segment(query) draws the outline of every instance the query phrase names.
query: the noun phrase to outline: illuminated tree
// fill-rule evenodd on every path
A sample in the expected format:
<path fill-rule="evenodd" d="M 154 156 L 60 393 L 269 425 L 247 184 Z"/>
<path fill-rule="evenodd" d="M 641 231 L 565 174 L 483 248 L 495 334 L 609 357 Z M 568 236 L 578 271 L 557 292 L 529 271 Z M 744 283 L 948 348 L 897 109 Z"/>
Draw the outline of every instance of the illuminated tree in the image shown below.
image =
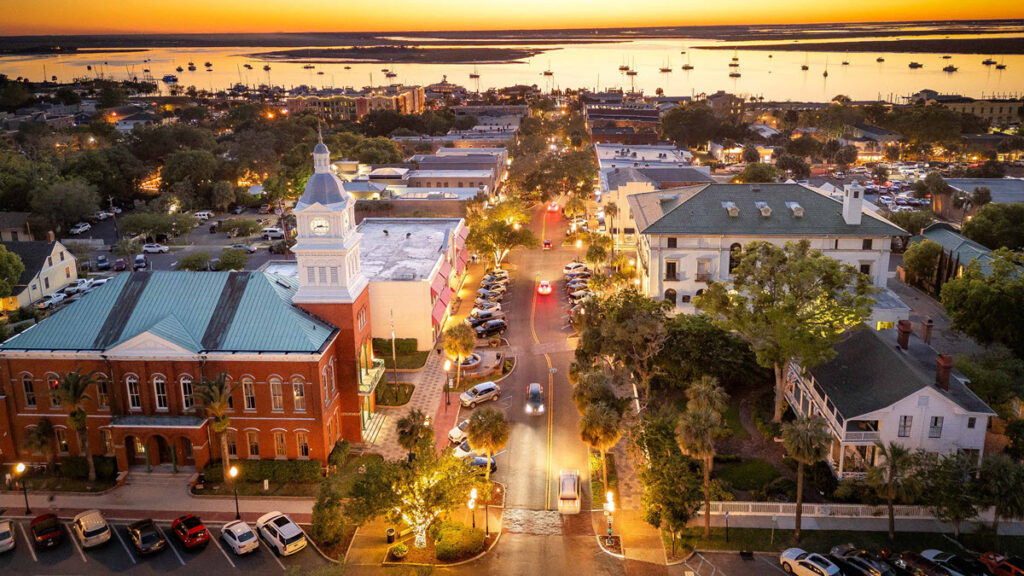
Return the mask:
<path fill-rule="evenodd" d="M 467 242 L 473 250 L 490 253 L 496 268 L 500 268 L 502 262 L 511 250 L 518 247 L 534 247 L 539 243 L 533 232 L 517 224 L 511 224 L 502 220 L 491 220 L 477 227 L 472 228 Z"/>
<path fill-rule="evenodd" d="M 464 360 L 470 356 L 475 348 L 476 344 L 476 334 L 471 327 L 463 323 L 457 323 L 444 331 L 444 338 L 443 345 L 445 353 L 456 361 L 457 378 L 456 379 L 456 388 L 459 388 L 461 381 L 461 366 Z"/>

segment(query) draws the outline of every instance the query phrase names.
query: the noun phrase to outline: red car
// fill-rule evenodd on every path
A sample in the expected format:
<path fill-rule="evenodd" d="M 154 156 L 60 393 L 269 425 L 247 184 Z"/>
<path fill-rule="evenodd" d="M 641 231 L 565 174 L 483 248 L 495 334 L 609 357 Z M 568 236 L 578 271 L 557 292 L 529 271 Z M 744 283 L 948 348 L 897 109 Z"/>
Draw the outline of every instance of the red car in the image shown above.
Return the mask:
<path fill-rule="evenodd" d="M 1006 557 L 992 552 L 987 552 L 981 555 L 980 560 L 994 576 L 1024 576 L 1024 559 L 1013 556 Z"/>
<path fill-rule="evenodd" d="M 552 247 L 552 242 L 549 240 L 544 240 L 542 246 L 543 250 L 550 250 Z"/>
<path fill-rule="evenodd" d="M 548 205 L 547 210 L 550 212 L 557 212 L 560 210 L 560 206 L 557 201 L 553 201 Z"/>
<path fill-rule="evenodd" d="M 56 515 L 52 514 L 45 514 L 37 517 L 30 522 L 30 528 L 33 538 L 34 547 L 38 550 L 53 548 L 60 544 L 63 538 L 63 530 L 60 522 Z"/>
<path fill-rule="evenodd" d="M 210 535 L 200 518 L 191 514 L 187 514 L 176 519 L 172 523 L 172 531 L 186 549 L 190 549 L 205 546 L 210 541 Z"/>
<path fill-rule="evenodd" d="M 114 271 L 125 271 L 127 268 L 127 264 L 126 260 L 122 258 L 119 258 L 115 260 L 113 267 Z"/>
<path fill-rule="evenodd" d="M 548 281 L 541 281 L 538 286 L 537 290 L 538 294 L 545 295 L 551 294 L 552 288 Z"/>

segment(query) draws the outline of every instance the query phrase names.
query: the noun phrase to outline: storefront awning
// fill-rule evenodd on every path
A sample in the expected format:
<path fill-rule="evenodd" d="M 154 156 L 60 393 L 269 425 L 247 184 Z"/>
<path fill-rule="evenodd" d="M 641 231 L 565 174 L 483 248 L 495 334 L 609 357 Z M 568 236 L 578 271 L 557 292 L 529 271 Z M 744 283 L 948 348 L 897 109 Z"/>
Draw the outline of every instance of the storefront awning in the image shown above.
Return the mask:
<path fill-rule="evenodd" d="M 440 294 L 447 284 L 447 277 L 439 274 L 433 280 L 431 284 L 431 292 L 432 296 Z"/>
<path fill-rule="evenodd" d="M 434 325 L 442 325 L 446 315 L 448 303 L 450 302 L 453 292 L 446 284 L 443 290 L 435 303 L 432 313 L 432 320 Z"/>

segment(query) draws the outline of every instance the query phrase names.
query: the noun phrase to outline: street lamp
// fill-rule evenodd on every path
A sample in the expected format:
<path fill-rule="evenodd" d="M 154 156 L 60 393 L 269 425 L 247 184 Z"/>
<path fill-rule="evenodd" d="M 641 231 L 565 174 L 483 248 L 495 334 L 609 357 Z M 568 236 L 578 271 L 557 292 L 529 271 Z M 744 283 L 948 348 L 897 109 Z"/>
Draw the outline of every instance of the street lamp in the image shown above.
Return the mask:
<path fill-rule="evenodd" d="M 15 471 L 19 477 L 21 483 L 25 501 L 25 512 L 26 516 L 30 516 L 31 514 L 27 492 L 27 485 L 24 476 L 26 468 L 24 463 L 19 462 L 15 467 Z"/>
<path fill-rule="evenodd" d="M 472 514 L 472 526 L 475 530 L 476 527 L 475 522 L 475 509 L 476 499 L 478 494 L 476 488 L 473 488 L 470 493 L 470 499 L 467 504 Z"/>
<path fill-rule="evenodd" d="M 446 360 L 444 364 L 444 370 L 446 374 L 447 378 L 447 385 L 445 388 L 445 412 L 447 412 L 447 406 L 450 405 L 450 391 L 452 387 L 451 366 L 451 360 Z"/>
<path fill-rule="evenodd" d="M 613 515 L 615 510 L 614 495 L 610 490 L 606 494 L 606 501 L 604 504 L 604 513 L 607 518 L 607 535 L 610 540 L 613 532 L 612 525 L 613 527 Z"/>
<path fill-rule="evenodd" d="M 236 520 L 240 520 L 239 503 L 238 504 L 237 485 L 236 478 L 238 474 L 238 469 L 236 466 L 232 466 L 229 470 L 229 474 L 233 487 L 234 497 L 236 509 Z"/>

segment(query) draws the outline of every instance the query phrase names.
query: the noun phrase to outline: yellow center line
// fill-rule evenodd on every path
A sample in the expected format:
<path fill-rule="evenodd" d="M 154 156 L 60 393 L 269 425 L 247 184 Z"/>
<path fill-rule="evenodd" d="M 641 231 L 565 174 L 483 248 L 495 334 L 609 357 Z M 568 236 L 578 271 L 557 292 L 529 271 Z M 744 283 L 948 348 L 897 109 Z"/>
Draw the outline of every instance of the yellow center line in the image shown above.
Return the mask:
<path fill-rule="evenodd" d="M 551 472 L 553 453 L 553 439 L 554 383 L 554 376 L 551 371 L 553 366 L 549 355 L 545 353 L 544 357 L 548 370 L 548 398 L 546 444 L 545 498 L 545 510 L 551 510 Z M 536 283 L 531 302 L 530 327 L 532 336 L 535 344 L 541 344 L 535 328 L 535 314 L 537 299 Z M 546 234 L 546 213 L 542 211 L 542 240 Z"/>

